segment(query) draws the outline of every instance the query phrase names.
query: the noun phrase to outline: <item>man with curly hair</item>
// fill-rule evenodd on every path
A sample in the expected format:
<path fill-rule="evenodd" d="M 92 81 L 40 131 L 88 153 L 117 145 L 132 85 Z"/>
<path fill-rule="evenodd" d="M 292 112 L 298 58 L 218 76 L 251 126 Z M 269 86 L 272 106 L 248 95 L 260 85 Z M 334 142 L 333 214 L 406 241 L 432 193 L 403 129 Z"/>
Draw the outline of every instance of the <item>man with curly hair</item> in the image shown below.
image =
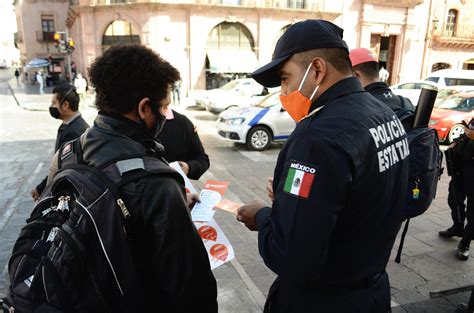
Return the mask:
<path fill-rule="evenodd" d="M 120 186 L 120 193 L 131 216 L 129 225 L 131 236 L 130 242 L 135 267 L 131 269 L 141 281 L 135 299 L 134 312 L 217 312 L 217 289 L 215 279 L 211 271 L 208 257 L 203 244 L 190 218 L 183 184 L 172 178 L 162 175 L 147 175 Z M 113 46 L 94 61 L 89 70 L 90 80 L 96 91 L 96 106 L 100 110 L 93 126 L 81 137 L 82 156 L 85 164 L 99 168 L 116 161 L 135 158 L 140 155 L 155 158 L 160 162 L 166 163 L 163 158 L 163 148 L 156 138 L 164 125 L 166 108 L 171 101 L 170 95 L 173 84 L 180 79 L 179 72 L 171 65 L 150 49 L 140 45 Z M 56 171 L 57 165 L 53 160 L 50 176 Z M 121 312 L 120 308 L 115 308 L 112 312 Z M 112 308 L 118 303 L 111 303 Z"/>

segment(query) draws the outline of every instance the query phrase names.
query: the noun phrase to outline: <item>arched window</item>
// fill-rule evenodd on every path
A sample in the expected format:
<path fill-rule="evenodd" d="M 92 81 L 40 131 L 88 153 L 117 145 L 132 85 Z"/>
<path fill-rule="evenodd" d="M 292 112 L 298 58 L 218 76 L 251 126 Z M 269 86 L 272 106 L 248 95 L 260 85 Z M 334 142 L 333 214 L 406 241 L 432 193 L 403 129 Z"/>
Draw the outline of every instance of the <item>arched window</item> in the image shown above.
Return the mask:
<path fill-rule="evenodd" d="M 431 72 L 438 71 L 438 70 L 447 69 L 451 68 L 451 65 L 449 63 L 439 62 L 440 63 L 436 63 L 432 65 Z"/>
<path fill-rule="evenodd" d="M 279 30 L 276 36 L 274 37 L 273 48 L 275 48 L 278 41 L 281 37 L 291 25 L 287 25 L 285 26 Z"/>
<path fill-rule="evenodd" d="M 448 11 L 448 15 L 447 18 L 445 31 L 447 36 L 453 36 L 455 35 L 456 27 L 458 16 L 458 11 L 454 9 L 452 9 Z"/>
<path fill-rule="evenodd" d="M 129 44 L 140 43 L 140 39 L 137 31 L 133 25 L 129 22 L 124 20 L 116 20 L 110 24 L 103 35 L 102 44 L 104 47 L 106 49 L 111 46 L 119 44 Z"/>
<path fill-rule="evenodd" d="M 253 51 L 254 47 L 254 41 L 252 36 L 249 30 L 245 26 L 240 23 L 236 22 L 224 22 L 219 24 L 211 30 L 208 38 L 207 45 L 207 49 L 222 50 L 229 49 L 234 50 Z"/>

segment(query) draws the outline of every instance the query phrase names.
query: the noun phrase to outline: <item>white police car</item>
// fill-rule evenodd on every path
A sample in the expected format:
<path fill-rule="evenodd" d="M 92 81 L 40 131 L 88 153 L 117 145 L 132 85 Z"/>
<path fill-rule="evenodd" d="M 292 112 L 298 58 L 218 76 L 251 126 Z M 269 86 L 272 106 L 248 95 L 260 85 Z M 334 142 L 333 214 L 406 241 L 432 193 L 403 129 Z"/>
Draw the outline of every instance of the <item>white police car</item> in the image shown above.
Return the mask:
<path fill-rule="evenodd" d="M 272 141 L 286 141 L 294 129 L 296 124 L 286 111 L 282 108 L 279 97 L 279 92 L 275 92 L 267 96 L 263 99 L 258 104 L 247 107 L 231 108 L 221 113 L 219 116 L 217 127 L 219 135 L 228 140 L 239 143 L 246 143 L 250 149 L 260 151 L 268 148 Z"/>

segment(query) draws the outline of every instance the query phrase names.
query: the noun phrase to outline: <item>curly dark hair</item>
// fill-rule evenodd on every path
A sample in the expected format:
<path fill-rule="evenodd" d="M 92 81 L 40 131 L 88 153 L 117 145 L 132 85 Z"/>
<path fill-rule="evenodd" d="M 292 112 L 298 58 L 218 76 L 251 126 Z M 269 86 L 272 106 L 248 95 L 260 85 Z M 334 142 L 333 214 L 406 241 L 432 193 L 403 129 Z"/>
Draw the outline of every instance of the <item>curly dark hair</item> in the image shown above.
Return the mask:
<path fill-rule="evenodd" d="M 159 103 L 168 96 L 168 88 L 181 78 L 178 70 L 152 50 L 142 45 L 122 45 L 112 47 L 102 54 L 103 55 L 95 59 L 88 71 L 91 83 L 95 87 L 96 95 L 96 105 L 99 110 L 112 113 L 129 113 L 137 106 L 141 99 L 148 97 L 152 103 Z"/>

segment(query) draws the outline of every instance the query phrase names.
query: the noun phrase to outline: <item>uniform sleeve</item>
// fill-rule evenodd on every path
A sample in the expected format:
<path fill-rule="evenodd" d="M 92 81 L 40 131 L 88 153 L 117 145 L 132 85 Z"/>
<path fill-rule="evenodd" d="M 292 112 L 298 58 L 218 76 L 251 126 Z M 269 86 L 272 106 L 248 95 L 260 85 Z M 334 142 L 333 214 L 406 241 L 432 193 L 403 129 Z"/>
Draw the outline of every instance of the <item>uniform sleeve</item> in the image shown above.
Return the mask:
<path fill-rule="evenodd" d="M 144 234 L 149 241 L 146 245 L 149 249 L 151 267 L 150 272 L 151 278 L 156 284 L 156 303 L 162 303 L 163 312 L 184 312 L 188 310 L 185 306 L 201 302 L 203 306 L 207 312 L 214 312 L 217 296 L 216 283 L 211 271 L 207 254 L 202 241 L 194 227 L 187 209 L 184 196 L 184 188 L 172 179 L 162 178 L 158 179 L 145 181 L 141 204 L 141 208 L 145 225 Z M 196 282 L 202 283 L 203 288 L 196 287 Z"/>
<path fill-rule="evenodd" d="M 266 265 L 283 279 L 293 280 L 297 283 L 303 283 L 309 280 L 314 281 L 320 278 L 322 269 L 325 265 L 332 234 L 338 218 L 338 214 L 343 210 L 348 199 L 349 189 L 352 179 L 352 163 L 350 157 L 339 147 L 329 141 L 318 138 L 314 140 L 314 134 L 306 134 L 294 139 L 287 151 L 278 185 L 274 186 L 275 198 L 272 209 L 266 208 L 258 212 L 256 219 L 259 235 L 259 251 L 264 260 Z"/>
<path fill-rule="evenodd" d="M 188 178 L 197 180 L 206 172 L 210 165 L 209 158 L 205 151 L 201 141 L 197 132 L 196 131 L 194 126 L 191 121 L 187 120 L 187 125 L 186 127 L 188 134 L 187 133 L 189 147 L 188 158 L 187 162 L 189 166 L 189 171 Z"/>

